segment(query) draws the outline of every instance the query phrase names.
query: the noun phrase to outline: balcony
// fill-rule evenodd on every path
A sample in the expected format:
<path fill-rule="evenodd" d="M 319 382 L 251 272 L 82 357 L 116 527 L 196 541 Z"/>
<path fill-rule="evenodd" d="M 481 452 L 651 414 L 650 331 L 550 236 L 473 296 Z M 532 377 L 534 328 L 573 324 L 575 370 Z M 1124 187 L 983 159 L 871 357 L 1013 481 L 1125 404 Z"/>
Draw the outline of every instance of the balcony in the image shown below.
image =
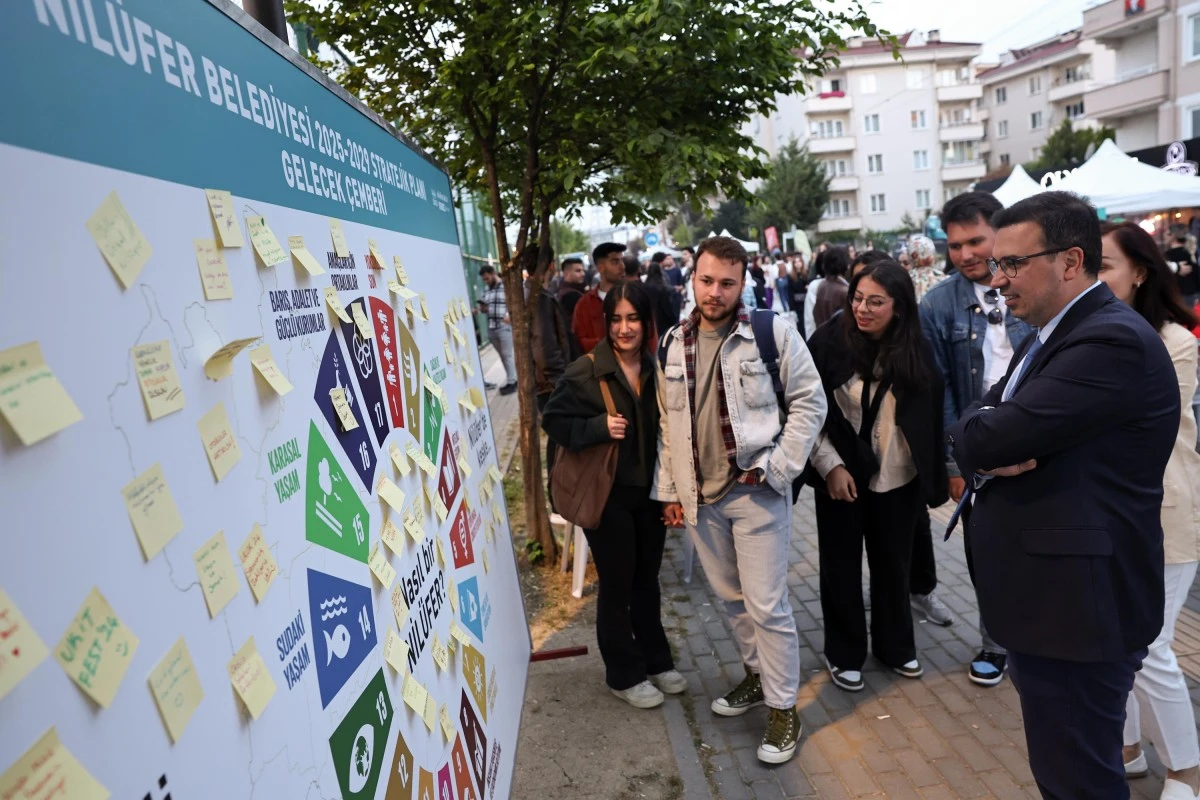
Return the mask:
<path fill-rule="evenodd" d="M 845 112 L 851 110 L 852 106 L 851 98 L 845 92 L 828 92 L 810 97 L 807 101 L 807 112 L 811 114 L 835 112 Z"/>
<path fill-rule="evenodd" d="M 992 148 L 991 142 L 985 138 L 979 145 L 980 153 L 985 156 L 991 152 Z"/>
<path fill-rule="evenodd" d="M 837 175 L 831 178 L 829 188 L 830 192 L 857 191 L 859 187 L 859 179 L 856 175 L 850 174 Z"/>
<path fill-rule="evenodd" d="M 1050 103 L 1055 103 L 1079 97 L 1091 90 L 1101 86 L 1100 82 L 1092 79 L 1090 75 L 1070 81 L 1067 81 L 1061 77 L 1056 79 L 1047 92 L 1047 98 Z"/>
<path fill-rule="evenodd" d="M 986 107 L 982 107 L 975 110 L 974 115 L 975 120 L 984 124 L 990 117 L 990 110 Z"/>
<path fill-rule="evenodd" d="M 862 227 L 862 217 L 855 215 L 851 216 L 837 216 L 835 217 L 827 216 L 819 220 L 817 228 L 819 233 L 827 233 L 860 230 Z"/>
<path fill-rule="evenodd" d="M 941 179 L 945 183 L 979 180 L 986 172 L 986 165 L 982 159 L 971 159 L 958 161 L 945 161 L 942 166 Z"/>
<path fill-rule="evenodd" d="M 846 152 L 854 150 L 856 146 L 856 136 L 843 136 L 825 137 L 813 136 L 808 139 L 808 149 L 810 153 L 819 154 Z"/>
<path fill-rule="evenodd" d="M 1157 24 L 1156 19 L 1168 11 L 1168 0 L 1144 0 L 1144 10 L 1133 14 L 1126 14 L 1126 0 L 1110 0 L 1086 10 L 1083 15 L 1083 39 L 1097 39 L 1102 44 L 1110 46 L 1122 39 L 1149 29 Z"/>
<path fill-rule="evenodd" d="M 1088 91 L 1084 100 L 1088 117 L 1099 120 L 1119 119 L 1157 106 L 1169 99 L 1169 71 L 1158 70 L 1152 65 L 1121 76 L 1114 81 Z"/>
<path fill-rule="evenodd" d="M 969 121 L 947 122 L 940 127 L 939 134 L 939 141 L 943 143 L 966 141 L 977 141 L 984 138 L 984 128 L 982 122 L 970 120 Z"/>
<path fill-rule="evenodd" d="M 936 100 L 940 103 L 974 101 L 981 99 L 983 95 L 983 85 L 978 83 L 962 83 L 954 85 L 936 87 Z"/>

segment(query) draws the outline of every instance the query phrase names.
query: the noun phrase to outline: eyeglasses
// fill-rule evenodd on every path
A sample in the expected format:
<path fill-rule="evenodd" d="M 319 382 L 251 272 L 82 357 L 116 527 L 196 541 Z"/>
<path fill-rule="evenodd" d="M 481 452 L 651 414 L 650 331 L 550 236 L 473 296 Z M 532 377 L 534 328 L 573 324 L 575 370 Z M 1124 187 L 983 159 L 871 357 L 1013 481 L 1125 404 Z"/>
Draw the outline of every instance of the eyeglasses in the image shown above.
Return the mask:
<path fill-rule="evenodd" d="M 989 324 L 1001 324 L 1004 320 L 1003 312 L 998 308 L 999 300 L 999 291 L 993 288 L 988 290 L 984 294 L 984 300 L 990 306 L 987 315 L 987 320 Z"/>
<path fill-rule="evenodd" d="M 1010 256 L 1000 259 L 990 258 L 986 261 L 990 274 L 994 276 L 999 271 L 1003 272 L 1006 277 L 1011 278 L 1015 277 L 1020 266 L 1030 260 L 1041 256 L 1054 255 L 1076 247 L 1076 244 L 1064 247 L 1058 248 L 1023 256 Z"/>
<path fill-rule="evenodd" d="M 888 297 L 875 296 L 865 297 L 856 294 L 851 301 L 851 306 L 857 306 L 865 304 L 868 309 L 873 312 L 879 311 L 892 301 L 892 298 Z"/>

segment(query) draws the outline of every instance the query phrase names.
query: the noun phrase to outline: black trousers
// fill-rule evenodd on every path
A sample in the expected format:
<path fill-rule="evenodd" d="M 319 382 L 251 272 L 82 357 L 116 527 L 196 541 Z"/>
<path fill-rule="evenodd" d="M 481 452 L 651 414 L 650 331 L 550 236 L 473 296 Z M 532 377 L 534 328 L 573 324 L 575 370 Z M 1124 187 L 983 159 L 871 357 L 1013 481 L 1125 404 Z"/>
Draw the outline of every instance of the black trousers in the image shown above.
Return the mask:
<path fill-rule="evenodd" d="M 901 488 L 879 494 L 860 487 L 857 501 L 851 503 L 835 500 L 822 492 L 815 493 L 820 565 L 820 588 L 825 634 L 825 655 L 835 668 L 861 670 L 867 655 L 868 631 L 861 589 L 861 566 L 864 543 L 870 572 L 870 637 L 872 653 L 887 666 L 900 666 L 915 658 L 913 622 L 909 604 L 909 577 L 916 517 L 922 507 L 919 482 L 915 479 Z"/>
<path fill-rule="evenodd" d="M 910 572 L 910 591 L 915 594 L 928 595 L 937 588 L 937 578 L 930 516 L 927 508 L 922 506 L 915 523 Z"/>
<path fill-rule="evenodd" d="M 1126 701 L 1134 681 L 1134 676 L 1147 652 L 1144 648 L 1118 662 L 1073 662 L 1008 651 L 1009 672 L 1020 698 L 1031 769 L 1043 798 L 1050 800 L 1126 800 L 1130 795 L 1123 764 L 1122 751 Z"/>
<path fill-rule="evenodd" d="M 544 466 L 546 482 L 546 498 L 550 505 L 552 511 L 556 511 L 550 486 L 553 467 L 558 446 L 553 439 L 547 436 L 546 441 L 545 462 Z M 549 399 L 550 393 L 536 395 L 535 400 L 539 414 L 543 411 L 545 406 Z"/>
<path fill-rule="evenodd" d="M 659 575 L 666 535 L 660 504 L 649 497 L 649 488 L 614 485 L 598 528 L 584 531 L 598 574 L 597 639 L 606 670 L 606 682 L 611 689 L 624 690 L 642 682 L 648 675 L 662 673 L 675 667 L 661 619 Z"/>

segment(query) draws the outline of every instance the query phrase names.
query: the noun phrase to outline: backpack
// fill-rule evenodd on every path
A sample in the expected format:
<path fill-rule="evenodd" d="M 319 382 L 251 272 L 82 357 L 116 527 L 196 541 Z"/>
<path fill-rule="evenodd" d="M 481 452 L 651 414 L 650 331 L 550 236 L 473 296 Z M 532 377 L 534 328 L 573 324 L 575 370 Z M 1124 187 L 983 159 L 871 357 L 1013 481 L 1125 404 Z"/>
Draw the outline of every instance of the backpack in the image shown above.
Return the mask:
<path fill-rule="evenodd" d="M 764 309 L 753 309 L 751 313 L 751 323 L 757 349 L 771 379 L 780 414 L 785 416 L 787 407 L 779 367 L 779 354 L 773 332 L 773 324 L 776 314 L 772 311 Z M 678 327 L 678 324 L 664 333 L 659 343 L 658 352 L 660 367 L 665 370 L 669 335 Z M 804 484 L 803 473 L 792 481 L 792 503 L 795 503 Z"/>

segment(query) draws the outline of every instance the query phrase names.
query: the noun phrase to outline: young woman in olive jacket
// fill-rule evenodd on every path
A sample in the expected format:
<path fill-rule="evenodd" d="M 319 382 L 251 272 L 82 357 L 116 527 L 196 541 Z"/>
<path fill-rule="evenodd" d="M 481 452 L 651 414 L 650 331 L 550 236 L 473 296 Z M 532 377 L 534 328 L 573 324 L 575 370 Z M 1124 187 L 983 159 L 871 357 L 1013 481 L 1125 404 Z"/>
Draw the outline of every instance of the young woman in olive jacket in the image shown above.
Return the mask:
<path fill-rule="evenodd" d="M 597 608 L 597 638 L 606 670 L 606 681 L 613 694 L 637 708 L 650 708 L 663 704 L 663 692 L 678 694 L 686 689 L 686 680 L 675 670 L 670 649 L 661 621 L 659 575 L 666 534 L 660 505 L 648 496 L 655 470 L 659 424 L 655 366 L 650 348 L 656 329 L 649 295 L 639 280 L 614 285 L 603 301 L 607 334 L 589 355 L 572 362 L 555 388 L 543 412 L 543 429 L 559 446 L 573 451 L 617 441 L 618 461 L 614 483 L 597 528 L 584 530 L 600 578 Z M 600 388 L 601 380 L 607 383 L 618 416 L 608 415 Z"/>

